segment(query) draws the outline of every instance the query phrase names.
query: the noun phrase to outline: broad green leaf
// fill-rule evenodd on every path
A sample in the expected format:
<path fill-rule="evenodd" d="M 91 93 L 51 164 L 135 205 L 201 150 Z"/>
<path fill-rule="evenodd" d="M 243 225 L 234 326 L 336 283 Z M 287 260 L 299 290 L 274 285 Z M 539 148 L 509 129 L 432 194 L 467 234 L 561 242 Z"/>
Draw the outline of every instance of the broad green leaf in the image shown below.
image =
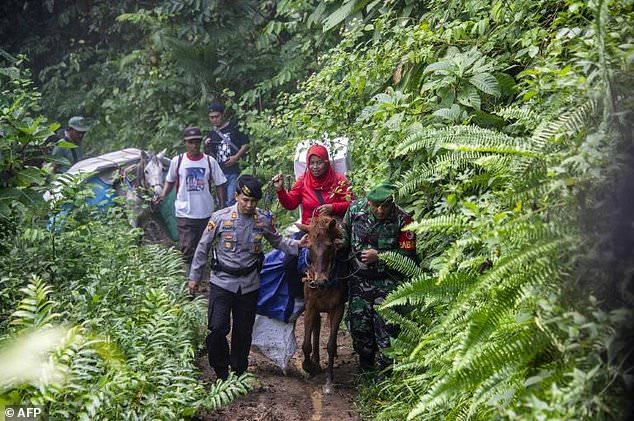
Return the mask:
<path fill-rule="evenodd" d="M 473 108 L 480 111 L 481 104 L 481 100 L 480 96 L 475 88 L 471 85 L 468 85 L 462 89 L 458 93 L 458 97 L 457 99 L 460 104 Z"/>
<path fill-rule="evenodd" d="M 55 146 L 61 147 L 59 148 L 70 149 L 76 148 L 79 147 L 75 144 L 71 142 L 69 142 L 65 140 L 61 140 L 55 144 L 57 145 Z"/>
<path fill-rule="evenodd" d="M 454 122 L 459 122 L 461 118 L 461 109 L 456 103 L 450 108 L 442 108 L 436 111 L 431 115 L 438 117 L 444 118 Z"/>
<path fill-rule="evenodd" d="M 16 186 L 21 187 L 28 187 L 34 185 L 44 185 L 45 180 L 40 169 L 34 168 L 26 168 L 19 171 L 15 176 L 16 180 Z"/>
<path fill-rule="evenodd" d="M 438 71 L 449 71 L 453 72 L 457 69 L 456 68 L 455 64 L 445 61 L 441 61 L 443 62 L 439 62 L 433 63 L 425 67 L 424 71 L 423 69 L 423 74 L 426 74 Z"/>
<path fill-rule="evenodd" d="M 351 15 L 354 13 L 355 8 L 356 0 L 349 0 L 327 17 L 324 22 L 323 32 L 326 32 L 338 25 Z"/>
<path fill-rule="evenodd" d="M 493 75 L 485 72 L 486 73 L 480 73 L 473 76 L 468 81 L 479 90 L 487 94 L 492 95 L 498 97 L 500 93 L 497 81 Z"/>

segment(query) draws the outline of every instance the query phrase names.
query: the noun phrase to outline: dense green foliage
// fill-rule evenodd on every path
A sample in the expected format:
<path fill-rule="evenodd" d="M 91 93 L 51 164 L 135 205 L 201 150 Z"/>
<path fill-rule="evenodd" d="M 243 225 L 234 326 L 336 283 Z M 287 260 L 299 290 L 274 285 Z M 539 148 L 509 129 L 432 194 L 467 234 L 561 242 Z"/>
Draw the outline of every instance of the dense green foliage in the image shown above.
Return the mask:
<path fill-rule="evenodd" d="M 60 175 L 55 178 L 54 198 L 47 203 L 42 199 L 43 185 L 49 170 L 35 167 L 29 162 L 38 157 L 43 136 L 50 133 L 41 118 L 32 118 L 37 109 L 38 96 L 17 67 L 7 67 L 0 72 L 3 127 L 7 128 L 2 140 L 3 169 L 2 208 L 0 299 L 0 404 L 28 403 L 46 405 L 51 419 L 175 419 L 189 416 L 202 409 L 215 409 L 248 392 L 251 379 L 248 374 L 219 383 L 207 391 L 194 357 L 200 347 L 206 318 L 206 300 L 190 301 L 183 290 L 184 275 L 179 252 L 140 244 L 140 230 L 131 230 L 120 207 L 103 212 L 86 205 L 86 198 L 93 193 L 78 176 Z M 57 215 L 49 220 L 47 215 Z"/>
<path fill-rule="evenodd" d="M 389 176 L 400 185 L 400 199 L 416 218 L 411 228 L 419 234 L 420 266 L 393 255 L 383 258 L 412 277 L 384 303 L 383 314 L 402 329 L 392 351 L 398 361 L 393 378 L 378 386 L 366 385 L 361 407 L 374 409 L 367 414 L 380 419 L 491 419 L 495 418 L 548 419 L 593 418 L 621 419 L 626 413 L 629 381 L 626 340 L 632 295 L 629 273 L 634 262 L 622 244 L 632 244 L 631 231 L 617 232 L 631 220 L 631 207 L 614 199 L 624 194 L 620 183 L 632 172 L 630 96 L 633 10 L 627 2 L 457 2 L 428 2 L 428 11 L 418 23 L 386 15 L 366 25 L 350 26 L 339 46 L 324 55 L 325 67 L 302 84 L 300 93 L 281 98 L 283 106 L 270 119 L 279 130 L 274 136 L 296 140 L 344 133 L 353 139 L 353 179 L 359 192 L 375 181 Z M 288 153 L 288 142 L 264 157 Z"/>
<path fill-rule="evenodd" d="M 133 146 L 177 149 L 179 128 L 191 123 L 205 126 L 204 105 L 212 99 L 225 99 L 251 133 L 253 169 L 265 177 L 289 168 L 297 140 L 349 136 L 353 161 L 350 177 L 357 193 L 386 176 L 399 184 L 399 201 L 413 215 L 420 261 L 415 263 L 394 255 L 381 256 L 409 277 L 382 307 L 383 316 L 402 327 L 391 351 L 396 358 L 395 375 L 381 383 L 361 383 L 360 406 L 367 417 L 379 419 L 621 419 L 626 415 L 632 384 L 627 338 L 631 338 L 632 272 L 634 268 L 633 204 L 628 189 L 634 177 L 632 98 L 634 47 L 634 7 L 626 0 L 528 0 L 372 1 L 364 0 L 235 2 L 168 0 L 144 2 L 115 1 L 116 7 L 75 7 L 73 1 L 45 1 L 33 16 L 48 16 L 44 28 L 67 28 L 48 41 L 63 45 L 48 57 L 38 48 L 39 32 L 6 46 L 11 54 L 28 53 L 42 88 L 45 113 L 36 107 L 39 98 L 16 65 L 5 67 L 2 91 L 2 125 L 9 127 L 1 145 L 3 178 L 0 206 L 6 255 L 3 259 L 2 298 L 3 329 L 14 338 L 27 323 L 47 325 L 57 310 L 74 326 L 77 347 L 90 353 L 89 364 L 108 379 L 123 371 L 133 373 L 121 396 L 133 396 L 143 382 L 135 335 L 148 325 L 147 308 L 161 308 L 166 318 L 193 327 L 188 335 L 165 328 L 181 345 L 166 365 L 176 373 L 190 373 L 199 303 L 185 303 L 167 279 L 181 277 L 176 268 L 169 274 L 151 269 L 171 261 L 170 251 L 155 257 L 118 228 L 117 215 L 99 217 L 81 206 L 81 188 L 66 180 L 67 198 L 78 205 L 61 234 L 42 229 L 47 208 L 35 198 L 48 172 L 29 167 L 28 158 L 52 129 L 38 114 L 61 119 L 80 112 L 98 120 L 86 139 L 94 152 Z M 183 406 L 210 405 L 190 375 L 191 397 L 168 388 L 176 397 L 159 410 L 184 416 Z M 140 410 L 130 400 L 96 406 L 106 411 Z M 78 389 L 67 405 L 83 401 L 88 384 L 77 378 Z M 163 401 L 161 385 L 151 385 L 152 397 Z M 131 301 L 111 303 L 109 289 Z M 85 22 L 89 15 L 95 20 L 92 29 L 69 22 Z M 36 263 L 24 257 L 28 250 L 42 256 Z M 25 396 L 41 399 L 34 389 L 24 388 Z M 17 291 L 30 282 L 26 298 Z M 114 312 L 106 318 L 102 301 Z"/>

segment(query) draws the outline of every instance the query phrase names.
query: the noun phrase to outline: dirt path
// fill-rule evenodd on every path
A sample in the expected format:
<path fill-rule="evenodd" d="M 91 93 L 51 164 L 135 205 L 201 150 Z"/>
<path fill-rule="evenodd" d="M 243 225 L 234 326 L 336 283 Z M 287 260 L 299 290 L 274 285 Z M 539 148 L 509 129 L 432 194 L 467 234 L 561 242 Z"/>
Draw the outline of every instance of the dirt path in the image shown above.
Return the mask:
<path fill-rule="evenodd" d="M 361 419 L 355 411 L 352 399 L 356 391 L 354 381 L 357 367 L 356 358 L 352 350 L 350 335 L 340 331 L 338 335 L 338 356 L 335 362 L 334 377 L 335 389 L 333 393 L 326 395 L 322 389 L 325 382 L 325 373 L 308 379 L 301 368 L 302 359 L 301 344 L 303 337 L 303 316 L 298 320 L 295 332 L 298 345 L 298 349 L 291 361 L 291 366 L 286 375 L 270 361 L 255 351 L 251 351 L 249 370 L 258 378 L 254 391 L 245 397 L 213 413 L 202 414 L 201 420 L 213 421 L 348 421 Z M 325 315 L 322 315 L 321 349 L 320 354 L 322 367 L 326 367 L 327 363 L 326 343 L 329 330 L 325 321 Z M 209 366 L 205 355 L 200 360 L 206 380 L 215 381 L 215 376 Z"/>

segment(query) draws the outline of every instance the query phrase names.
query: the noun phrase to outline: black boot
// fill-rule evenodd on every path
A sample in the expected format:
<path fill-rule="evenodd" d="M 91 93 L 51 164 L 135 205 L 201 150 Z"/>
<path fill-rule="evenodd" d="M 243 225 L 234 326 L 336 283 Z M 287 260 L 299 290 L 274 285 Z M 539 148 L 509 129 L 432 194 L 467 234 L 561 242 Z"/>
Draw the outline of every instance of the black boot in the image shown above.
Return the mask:
<path fill-rule="evenodd" d="M 224 368 L 222 369 L 218 368 L 214 368 L 217 378 L 223 380 L 227 380 L 228 376 L 228 368 Z"/>
<path fill-rule="evenodd" d="M 359 358 L 359 369 L 361 373 L 366 373 L 364 372 L 372 371 L 374 368 L 374 356 L 372 355 L 360 355 Z"/>

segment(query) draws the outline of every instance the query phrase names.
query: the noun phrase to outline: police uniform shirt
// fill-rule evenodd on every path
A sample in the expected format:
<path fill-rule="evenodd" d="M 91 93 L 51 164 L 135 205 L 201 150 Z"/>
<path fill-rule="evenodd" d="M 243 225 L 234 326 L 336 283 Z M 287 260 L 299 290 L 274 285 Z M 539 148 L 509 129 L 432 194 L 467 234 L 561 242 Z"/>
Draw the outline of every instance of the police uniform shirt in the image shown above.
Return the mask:
<path fill-rule="evenodd" d="M 235 270 L 252 267 L 256 264 L 258 256 L 262 251 L 262 240 L 266 239 L 272 246 L 288 254 L 298 255 L 299 249 L 299 241 L 281 236 L 276 230 L 271 216 L 257 208 L 254 215 L 246 215 L 238 213 L 237 204 L 218 211 L 213 214 L 195 252 L 189 276 L 189 280 L 198 281 L 202 278 L 202 271 L 207 261 L 210 248 L 215 246 L 216 252 L 216 257 L 223 267 Z M 228 273 L 214 270 L 210 277 L 210 283 L 232 292 L 248 293 L 259 289 L 259 270 L 254 270 L 245 275 L 232 275 Z"/>

